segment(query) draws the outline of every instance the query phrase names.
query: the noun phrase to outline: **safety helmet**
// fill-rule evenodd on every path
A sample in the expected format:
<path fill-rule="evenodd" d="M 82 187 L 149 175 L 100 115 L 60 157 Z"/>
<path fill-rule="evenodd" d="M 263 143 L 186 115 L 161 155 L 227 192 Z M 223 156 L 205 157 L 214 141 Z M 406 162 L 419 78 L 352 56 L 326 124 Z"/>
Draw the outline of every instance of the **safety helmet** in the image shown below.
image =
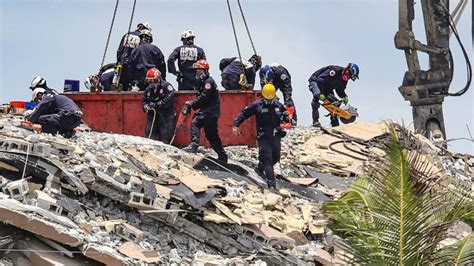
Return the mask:
<path fill-rule="evenodd" d="M 262 67 L 259 72 L 260 79 L 262 84 L 272 83 L 273 79 L 273 72 L 272 68 L 268 65 L 266 65 Z"/>
<path fill-rule="evenodd" d="M 142 27 L 143 25 L 143 28 L 148 29 L 146 30 L 152 31 L 152 29 L 149 23 L 147 22 L 142 22 L 138 24 L 137 23 L 137 28 L 139 28 L 141 24 Z"/>
<path fill-rule="evenodd" d="M 149 83 L 158 83 L 159 80 L 161 80 L 161 73 L 158 69 L 154 67 L 154 68 L 149 69 L 146 74 L 146 81 Z"/>
<path fill-rule="evenodd" d="M 141 39 L 145 37 L 145 36 L 150 38 L 150 42 L 154 41 L 153 40 L 153 37 L 150 31 L 146 29 L 145 29 L 141 31 L 139 36 Z"/>
<path fill-rule="evenodd" d="M 354 82 L 357 79 L 359 79 L 359 68 L 357 64 L 353 63 L 349 63 L 347 67 L 347 69 L 349 69 L 350 73 L 350 77 Z"/>
<path fill-rule="evenodd" d="M 40 76 L 36 76 L 32 81 L 31 84 L 30 89 L 33 90 L 38 87 L 45 88 L 47 87 L 46 82 L 46 80 Z"/>
<path fill-rule="evenodd" d="M 189 29 L 185 30 L 181 35 L 181 39 L 182 41 L 189 38 L 195 38 L 195 35 L 193 31 Z"/>
<path fill-rule="evenodd" d="M 195 69 L 204 69 L 209 70 L 209 65 L 207 61 L 203 59 L 198 60 L 195 64 L 194 62 L 193 67 Z"/>
<path fill-rule="evenodd" d="M 262 64 L 262 60 L 261 56 L 260 56 L 256 54 L 252 55 L 248 61 L 253 65 L 256 66 L 257 71 L 259 68 L 260 70 L 260 68 Z"/>
<path fill-rule="evenodd" d="M 268 84 L 264 85 L 261 92 L 264 99 L 268 100 L 272 100 L 276 98 L 276 92 L 275 88 L 273 84 Z"/>
<path fill-rule="evenodd" d="M 43 94 L 47 91 L 43 88 L 37 87 L 39 88 L 35 88 L 33 91 L 32 96 L 32 100 L 35 101 L 36 99 L 39 95 L 39 94 Z"/>

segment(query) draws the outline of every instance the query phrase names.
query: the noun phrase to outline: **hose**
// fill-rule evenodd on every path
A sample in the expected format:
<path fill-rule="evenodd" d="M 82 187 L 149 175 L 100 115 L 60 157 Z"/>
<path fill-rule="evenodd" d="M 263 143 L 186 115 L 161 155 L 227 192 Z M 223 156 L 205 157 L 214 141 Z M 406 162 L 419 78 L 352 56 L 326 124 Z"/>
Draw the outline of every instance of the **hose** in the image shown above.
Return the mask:
<path fill-rule="evenodd" d="M 154 127 L 154 125 L 156 117 L 156 110 L 154 109 L 148 109 L 147 112 L 148 114 L 148 111 L 151 111 L 149 110 L 153 111 L 153 118 L 149 134 L 148 133 L 148 137 L 150 140 Z"/>

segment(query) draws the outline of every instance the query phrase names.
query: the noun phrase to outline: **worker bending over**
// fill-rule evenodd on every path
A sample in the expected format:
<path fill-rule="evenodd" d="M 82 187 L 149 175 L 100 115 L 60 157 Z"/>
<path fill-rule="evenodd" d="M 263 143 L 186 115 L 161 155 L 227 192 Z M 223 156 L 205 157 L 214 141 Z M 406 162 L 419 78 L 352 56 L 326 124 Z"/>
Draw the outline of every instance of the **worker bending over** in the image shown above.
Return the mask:
<path fill-rule="evenodd" d="M 41 125 L 43 133 L 58 134 L 58 133 L 67 138 L 73 137 L 75 133 L 74 128 L 78 126 L 81 122 L 82 114 L 79 107 L 70 99 L 67 96 L 55 94 L 48 94 L 44 88 L 36 88 L 33 92 L 33 101 L 40 103 L 33 109 L 33 113 L 27 118 L 32 123 Z"/>
<path fill-rule="evenodd" d="M 227 90 L 253 90 L 256 78 L 256 72 L 260 69 L 262 62 L 261 57 L 255 54 L 248 61 L 244 60 L 241 62 L 240 58 L 236 57 L 228 58 L 224 58 L 220 61 L 219 68 L 222 72 L 221 74 L 222 80 L 221 85 Z"/>
<path fill-rule="evenodd" d="M 349 63 L 346 67 L 332 65 L 324 67 L 314 72 L 309 79 L 309 89 L 313 95 L 312 106 L 312 110 L 313 126 L 320 127 L 321 125 L 319 121 L 319 110 L 320 105 L 319 100 L 323 101 L 327 99 L 328 101 L 333 102 L 337 99 L 334 94 L 334 89 L 340 98 L 342 98 L 344 104 L 348 103 L 349 99 L 345 91 L 349 79 L 355 80 L 359 78 L 359 66 L 353 63 Z M 339 119 L 335 116 L 331 116 L 331 125 L 334 127 L 339 125 Z"/>
<path fill-rule="evenodd" d="M 44 89 L 46 94 L 53 94 L 51 95 L 59 94 L 56 90 L 48 87 L 47 85 L 47 81 L 43 78 L 40 76 L 36 76 L 32 81 L 30 86 L 30 90 L 34 91 L 35 89 L 40 88 Z"/>
<path fill-rule="evenodd" d="M 201 128 L 204 128 L 205 135 L 214 151 L 216 152 L 220 161 L 227 163 L 228 157 L 224 149 L 220 138 L 218 134 L 218 119 L 220 115 L 220 99 L 216 84 L 212 77 L 209 74 L 209 65 L 206 60 L 201 59 L 194 64 L 196 71 L 196 79 L 199 80 L 199 86 L 196 95 L 196 100 L 185 103 L 194 110 L 199 109 L 199 112 L 195 113 L 193 119 L 191 127 L 191 142 L 184 150 L 192 153 L 196 153 L 200 142 L 200 132 Z"/>
<path fill-rule="evenodd" d="M 146 74 L 149 69 L 155 67 L 161 72 L 162 78 L 164 80 L 166 80 L 166 65 L 165 60 L 163 54 L 160 49 L 156 46 L 152 44 L 153 38 L 151 32 L 147 30 L 143 30 L 140 34 L 141 43 L 132 51 L 131 58 L 132 64 L 134 71 L 133 78 L 133 82 L 143 91 L 148 85 L 145 80 Z"/>
<path fill-rule="evenodd" d="M 144 92 L 144 96 L 142 100 L 142 105 L 143 109 L 147 114 L 147 123 L 145 129 L 145 136 L 152 139 L 161 141 L 167 144 L 171 141 L 174 129 L 174 125 L 176 116 L 174 104 L 174 89 L 172 85 L 166 81 L 162 80 L 160 71 L 156 68 L 152 68 L 148 70 L 146 77 L 146 81 L 148 85 Z"/>
<path fill-rule="evenodd" d="M 268 188 L 276 190 L 276 184 L 273 167 L 280 160 L 281 138 L 285 136 L 286 132 L 279 126 L 281 122 L 289 123 L 288 114 L 284 106 L 280 103 L 276 97 L 276 93 L 274 85 L 270 84 L 266 84 L 262 89 L 262 98 L 245 107 L 235 119 L 233 125 L 233 133 L 238 136 L 239 130 L 238 128 L 242 122 L 253 115 L 256 115 L 256 123 L 257 137 L 259 149 L 259 163 L 255 171 L 261 176 L 265 176 Z"/>
<path fill-rule="evenodd" d="M 194 44 L 195 33 L 191 30 L 187 30 L 182 33 L 181 37 L 182 45 L 174 49 L 168 59 L 168 71 L 173 74 L 177 76 L 178 88 L 179 91 L 184 90 L 196 90 L 200 82 L 196 78 L 196 71 L 193 67 L 193 64 L 197 62 L 197 60 L 206 59 L 205 53 L 203 49 L 195 45 Z M 178 65 L 179 71 L 176 70 L 175 63 L 176 60 L 178 60 Z"/>
<path fill-rule="evenodd" d="M 273 84 L 276 90 L 280 90 L 283 94 L 284 102 L 285 107 L 289 108 L 294 107 L 294 103 L 292 97 L 292 93 L 291 76 L 287 69 L 283 66 L 276 63 L 270 65 L 266 65 L 261 68 L 259 72 L 260 80 L 260 84 L 262 88 L 266 84 Z M 297 125 L 297 115 L 295 109 L 292 119 L 291 123 L 295 126 Z"/>

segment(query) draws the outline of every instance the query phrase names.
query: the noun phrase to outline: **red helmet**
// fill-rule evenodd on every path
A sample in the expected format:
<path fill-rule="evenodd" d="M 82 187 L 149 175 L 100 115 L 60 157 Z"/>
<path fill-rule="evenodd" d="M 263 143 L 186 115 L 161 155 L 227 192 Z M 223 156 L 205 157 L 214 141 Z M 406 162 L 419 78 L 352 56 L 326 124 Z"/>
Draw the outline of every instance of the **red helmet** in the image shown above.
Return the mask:
<path fill-rule="evenodd" d="M 157 83 L 160 79 L 161 81 L 161 72 L 156 68 L 152 68 L 148 70 L 146 76 L 146 81 L 149 83 Z"/>
<path fill-rule="evenodd" d="M 209 70 L 209 65 L 207 61 L 203 59 L 202 59 L 200 60 L 199 60 L 195 63 L 193 64 L 193 68 L 198 69 L 204 69 Z"/>

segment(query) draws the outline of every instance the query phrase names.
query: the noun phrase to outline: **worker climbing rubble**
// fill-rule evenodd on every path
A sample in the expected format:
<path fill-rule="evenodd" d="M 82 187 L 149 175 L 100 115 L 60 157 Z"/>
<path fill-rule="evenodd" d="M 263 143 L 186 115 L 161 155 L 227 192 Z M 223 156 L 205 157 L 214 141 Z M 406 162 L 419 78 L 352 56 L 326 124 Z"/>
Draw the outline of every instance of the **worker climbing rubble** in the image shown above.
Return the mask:
<path fill-rule="evenodd" d="M 269 189 L 276 190 L 276 182 L 273 167 L 276 163 L 280 161 L 281 139 L 286 136 L 286 132 L 280 127 L 280 122 L 288 122 L 288 114 L 284 106 L 278 100 L 276 96 L 276 91 L 274 85 L 270 84 L 266 84 L 262 89 L 262 95 L 263 99 L 259 99 L 243 109 L 235 119 L 233 125 L 233 133 L 238 136 L 239 130 L 238 128 L 242 122 L 253 115 L 256 115 L 256 124 L 259 153 L 258 157 L 259 163 L 255 171 L 261 176 L 265 177 Z"/>
<path fill-rule="evenodd" d="M 161 72 L 156 68 L 152 68 L 147 71 L 146 80 L 148 86 L 145 90 L 143 99 L 142 100 L 142 105 L 143 109 L 147 114 L 147 123 L 145 129 L 145 136 L 152 139 L 161 141 L 165 143 L 169 144 L 173 135 L 173 131 L 176 115 L 174 103 L 174 89 L 171 84 L 161 79 Z"/>
<path fill-rule="evenodd" d="M 48 87 L 46 79 L 40 76 L 36 76 L 32 81 L 30 86 L 30 90 L 34 91 L 35 89 L 40 88 L 44 89 L 46 94 L 58 94 L 58 92 L 54 89 Z"/>
<path fill-rule="evenodd" d="M 135 31 L 127 33 L 122 37 L 121 41 L 117 50 L 117 62 L 121 64 L 122 68 L 120 76 L 120 82 L 125 90 L 130 90 L 131 86 L 130 84 L 132 81 L 133 69 L 131 63 L 131 58 L 132 50 L 138 46 L 140 42 L 140 35 L 143 30 L 147 30 L 151 32 L 152 28 L 148 22 L 142 22 L 137 24 L 137 28 Z"/>
<path fill-rule="evenodd" d="M 173 50 L 168 59 L 168 71 L 172 74 L 177 76 L 178 88 L 179 91 L 184 90 L 196 90 L 200 82 L 196 79 L 195 70 L 192 65 L 197 61 L 201 59 L 206 59 L 206 56 L 204 50 L 194 44 L 195 35 L 192 30 L 186 29 L 181 35 L 181 40 L 183 43 L 183 45 L 179 46 Z M 175 61 L 178 60 L 178 66 L 179 70 L 176 70 Z"/>
<path fill-rule="evenodd" d="M 152 44 L 153 40 L 153 37 L 150 31 L 145 29 L 141 31 L 140 36 L 140 44 L 132 51 L 131 58 L 131 62 L 133 70 L 133 80 L 134 84 L 138 86 L 139 90 L 143 91 L 148 85 L 145 80 L 146 72 L 151 68 L 156 67 L 161 73 L 161 78 L 166 81 L 166 65 L 164 57 L 162 52 L 156 45 Z"/>
<path fill-rule="evenodd" d="M 287 69 L 283 66 L 277 63 L 272 63 L 274 64 L 264 66 L 260 69 L 259 74 L 261 87 L 267 84 L 273 84 L 276 90 L 280 90 L 283 94 L 284 104 L 286 108 L 295 108 L 294 103 L 292 97 L 292 93 L 291 76 Z M 297 116 L 296 111 L 294 111 L 291 123 L 295 126 L 297 125 Z"/>
<path fill-rule="evenodd" d="M 354 81 L 359 78 L 359 69 L 358 64 L 350 63 L 345 67 L 332 65 L 321 68 L 314 72 L 309 79 L 309 89 L 313 95 L 313 99 L 311 104 L 312 108 L 312 112 L 313 126 L 320 127 L 321 125 L 319 121 L 319 110 L 320 105 L 319 100 L 323 101 L 327 99 L 328 101 L 333 102 L 337 100 L 334 94 L 334 89 L 344 104 L 348 103 L 349 99 L 345 91 L 349 79 Z M 335 116 L 331 116 L 331 124 L 333 127 L 339 125 L 339 119 Z"/>
<path fill-rule="evenodd" d="M 191 142 L 184 150 L 192 153 L 196 153 L 200 142 L 200 131 L 203 127 L 207 138 L 213 149 L 217 154 L 220 161 L 227 163 L 227 156 L 218 133 L 218 119 L 220 115 L 220 99 L 216 84 L 214 80 L 209 74 L 209 63 L 205 60 L 201 59 L 196 62 L 193 67 L 196 69 L 196 77 L 200 83 L 198 88 L 196 100 L 186 102 L 187 105 L 194 110 L 199 109 L 199 112 L 195 113 L 192 121 L 191 130 Z"/>
<path fill-rule="evenodd" d="M 36 88 L 33 92 L 33 100 L 39 102 L 39 104 L 34 110 L 32 114 L 26 118 L 32 123 L 41 125 L 41 130 L 43 133 L 58 134 L 58 133 L 67 138 L 73 137 L 75 133 L 74 129 L 81 123 L 82 113 L 79 107 L 70 99 L 67 96 L 55 94 L 48 94 L 44 88 Z"/>
<path fill-rule="evenodd" d="M 255 84 L 256 76 L 256 72 L 260 69 L 262 62 L 261 57 L 255 54 L 248 60 L 242 60 L 238 57 L 224 58 L 220 61 L 219 68 L 222 72 L 221 76 L 222 78 L 222 86 L 227 90 L 253 90 Z"/>

